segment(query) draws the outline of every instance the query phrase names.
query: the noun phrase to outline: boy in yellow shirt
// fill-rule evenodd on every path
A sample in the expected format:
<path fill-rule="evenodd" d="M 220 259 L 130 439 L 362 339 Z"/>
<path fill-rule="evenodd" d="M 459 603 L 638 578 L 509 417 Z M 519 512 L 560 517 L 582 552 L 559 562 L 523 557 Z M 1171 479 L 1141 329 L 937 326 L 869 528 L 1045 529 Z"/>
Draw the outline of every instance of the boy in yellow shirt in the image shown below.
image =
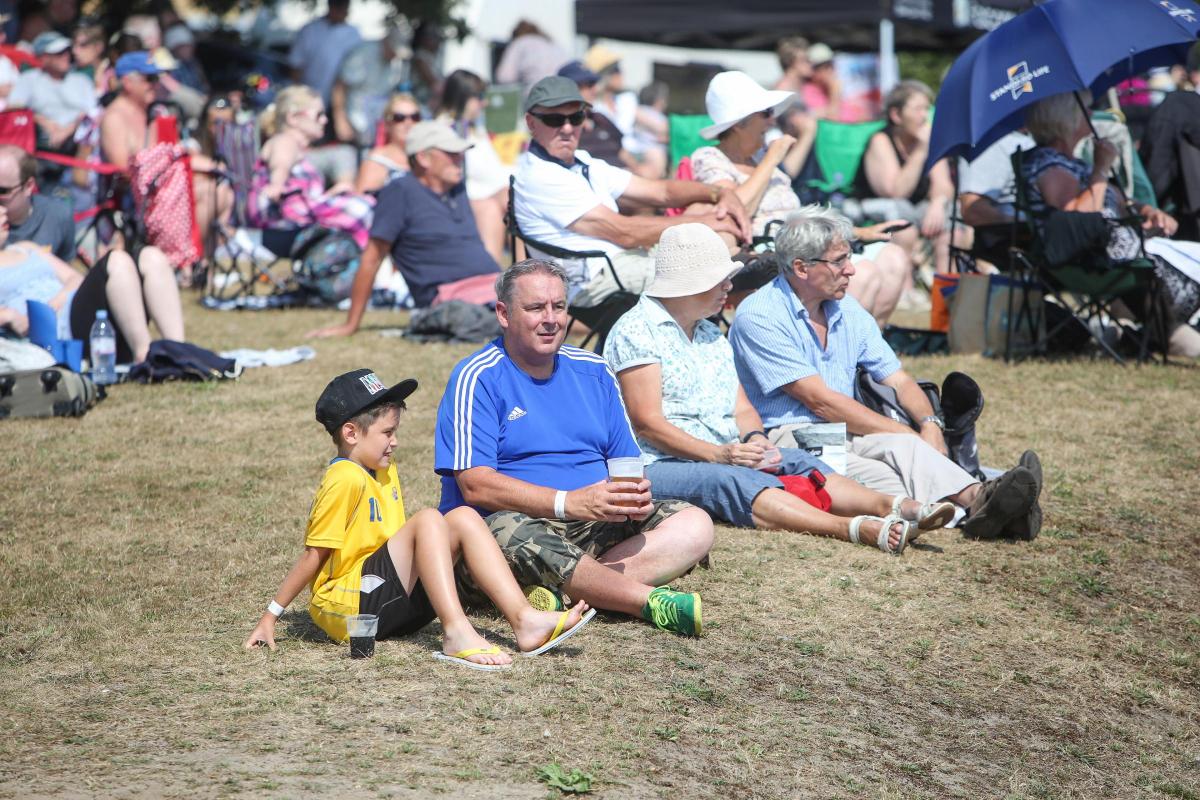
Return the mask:
<path fill-rule="evenodd" d="M 512 626 L 519 649 L 528 656 L 546 652 L 577 632 L 596 613 L 581 602 L 561 613 L 538 611 L 529 605 L 486 524 L 474 510 L 464 506 L 444 515 L 433 509 L 422 510 L 406 521 L 396 467 L 392 460 L 400 411 L 405 408 L 404 399 L 418 387 L 410 378 L 388 389 L 371 370 L 361 369 L 336 377 L 325 389 L 316 403 L 316 418 L 331 435 L 339 452 L 326 471 L 310 511 L 303 551 L 245 643 L 247 649 L 263 644 L 275 650 L 274 630 L 277 619 L 307 583 L 311 587 L 310 616 L 335 641 L 347 641 L 346 618 L 361 613 L 379 616 L 377 639 L 410 634 L 439 617 L 443 628 L 443 652 L 433 656 L 475 669 L 494 670 L 509 668 L 512 658 L 477 634 L 460 605 L 453 574 L 454 562 L 461 556 L 472 576 Z"/>

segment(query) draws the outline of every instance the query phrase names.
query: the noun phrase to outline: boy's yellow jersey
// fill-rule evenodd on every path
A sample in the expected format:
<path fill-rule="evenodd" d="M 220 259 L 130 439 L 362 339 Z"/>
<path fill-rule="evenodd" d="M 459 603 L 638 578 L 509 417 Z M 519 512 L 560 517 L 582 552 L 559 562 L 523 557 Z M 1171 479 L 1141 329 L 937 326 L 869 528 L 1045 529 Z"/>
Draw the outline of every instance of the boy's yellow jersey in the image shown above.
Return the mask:
<path fill-rule="evenodd" d="M 332 549 L 331 553 L 311 584 L 310 616 L 335 641 L 347 641 L 345 617 L 359 613 L 360 586 L 363 562 L 405 524 L 405 512 L 395 463 L 377 474 L 348 459 L 338 458 L 333 461 L 326 472 L 312 504 L 306 530 L 305 545 Z"/>

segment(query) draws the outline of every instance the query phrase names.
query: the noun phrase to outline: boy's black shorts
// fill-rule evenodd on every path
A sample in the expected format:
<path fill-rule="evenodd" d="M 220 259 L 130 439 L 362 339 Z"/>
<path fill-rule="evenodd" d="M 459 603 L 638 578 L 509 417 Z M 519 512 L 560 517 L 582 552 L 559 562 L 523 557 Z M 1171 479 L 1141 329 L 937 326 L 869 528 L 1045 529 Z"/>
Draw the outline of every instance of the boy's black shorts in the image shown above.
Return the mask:
<path fill-rule="evenodd" d="M 382 580 L 371 592 L 360 591 L 360 613 L 377 615 L 379 619 L 376 639 L 383 639 L 411 634 L 435 619 L 436 615 L 419 581 L 415 583 L 411 593 L 406 592 L 395 568 L 385 543 L 363 562 L 362 574 L 365 585 L 369 585 L 368 576 L 375 576 Z"/>

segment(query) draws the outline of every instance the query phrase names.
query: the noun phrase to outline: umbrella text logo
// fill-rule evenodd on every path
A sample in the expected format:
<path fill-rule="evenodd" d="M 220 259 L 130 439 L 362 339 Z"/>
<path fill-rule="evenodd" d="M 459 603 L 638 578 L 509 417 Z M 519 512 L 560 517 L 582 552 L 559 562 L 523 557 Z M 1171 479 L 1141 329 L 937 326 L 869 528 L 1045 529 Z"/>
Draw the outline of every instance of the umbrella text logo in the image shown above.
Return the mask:
<path fill-rule="evenodd" d="M 1187 8 L 1182 8 L 1167 0 L 1160 0 L 1159 5 L 1172 17 L 1178 17 L 1187 22 L 1192 23 L 1196 22 L 1195 10 Z"/>
<path fill-rule="evenodd" d="M 995 101 L 1007 93 L 1011 94 L 1012 99 L 1017 100 L 1023 93 L 1030 93 L 1034 92 L 1033 79 L 1050 74 L 1050 66 L 1043 65 L 1033 70 L 1029 69 L 1027 62 L 1023 61 L 1007 68 L 1007 82 L 990 93 L 989 97 L 991 101 Z"/>

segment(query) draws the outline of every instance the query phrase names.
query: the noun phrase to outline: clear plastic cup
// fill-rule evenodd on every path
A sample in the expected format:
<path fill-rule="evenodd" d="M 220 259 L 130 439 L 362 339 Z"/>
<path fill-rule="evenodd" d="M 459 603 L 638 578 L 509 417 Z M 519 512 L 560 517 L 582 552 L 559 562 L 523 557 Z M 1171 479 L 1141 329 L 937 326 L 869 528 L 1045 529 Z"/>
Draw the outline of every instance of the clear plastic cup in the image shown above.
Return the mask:
<path fill-rule="evenodd" d="M 350 640 L 350 656 L 355 659 L 372 657 L 374 653 L 375 641 L 378 628 L 378 616 L 371 614 L 360 614 L 347 617 L 347 630 Z"/>
<path fill-rule="evenodd" d="M 641 457 L 621 457 L 607 459 L 608 482 L 625 482 L 640 483 L 644 476 L 644 467 Z M 616 502 L 615 505 L 636 508 L 640 504 L 635 501 L 628 502 Z"/>

